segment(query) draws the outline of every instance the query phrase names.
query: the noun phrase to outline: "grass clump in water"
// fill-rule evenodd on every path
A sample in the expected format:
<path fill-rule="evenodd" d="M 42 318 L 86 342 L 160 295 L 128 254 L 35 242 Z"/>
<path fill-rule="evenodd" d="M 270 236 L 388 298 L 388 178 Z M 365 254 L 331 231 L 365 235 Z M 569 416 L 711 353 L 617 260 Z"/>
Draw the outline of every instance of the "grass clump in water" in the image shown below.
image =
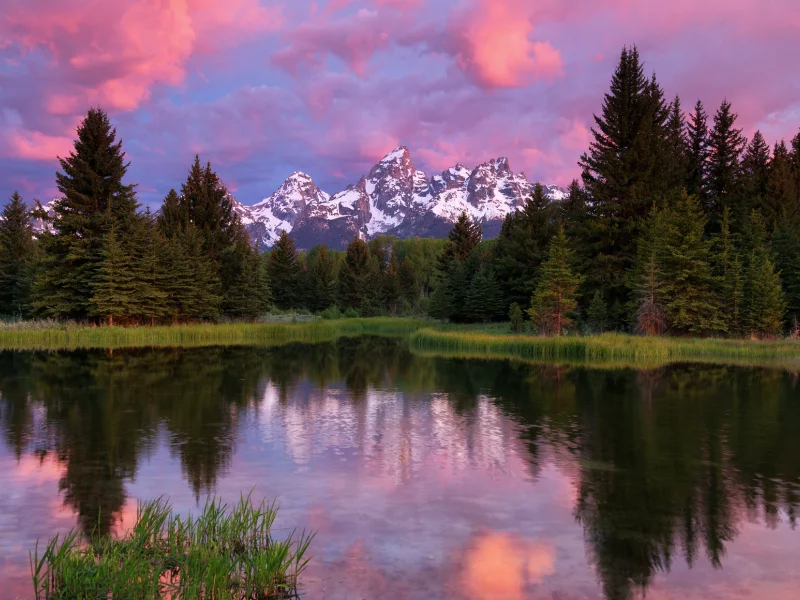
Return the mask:
<path fill-rule="evenodd" d="M 207 502 L 200 516 L 183 518 L 173 514 L 170 504 L 161 498 L 139 506 L 135 525 L 124 537 L 96 536 L 84 544 L 76 531 L 53 538 L 40 555 L 38 544 L 31 556 L 31 569 L 35 598 L 41 600 L 116 598 L 157 599 L 219 598 L 242 600 L 293 598 L 297 596 L 297 579 L 309 562 L 308 551 L 313 535 L 291 533 L 284 539 L 275 539 L 271 533 L 277 513 L 276 505 L 263 502 L 258 506 L 252 505 L 249 494 L 232 507 L 215 500 Z"/>

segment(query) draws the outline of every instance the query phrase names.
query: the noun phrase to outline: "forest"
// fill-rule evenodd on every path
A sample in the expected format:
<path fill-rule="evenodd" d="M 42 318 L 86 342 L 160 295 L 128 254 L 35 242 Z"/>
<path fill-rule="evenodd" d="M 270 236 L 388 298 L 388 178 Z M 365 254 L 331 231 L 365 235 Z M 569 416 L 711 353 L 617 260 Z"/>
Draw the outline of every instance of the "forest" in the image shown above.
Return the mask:
<path fill-rule="evenodd" d="M 344 253 L 319 246 L 304 253 L 286 232 L 266 254 L 253 247 L 218 174 L 197 156 L 179 190 L 170 190 L 158 211 L 141 210 L 134 185 L 125 181 L 129 164 L 108 114 L 92 108 L 78 127 L 74 149 L 60 163 L 56 178 L 61 199 L 50 219 L 38 203 L 32 212 L 16 191 L 5 206 L 0 223 L 0 315 L 8 319 L 48 319 L 115 325 L 254 320 L 271 311 L 308 311 L 330 319 L 342 316 L 425 316 L 456 323 L 510 321 L 512 330 L 551 334 L 626 331 L 638 334 L 768 338 L 798 334 L 797 317 L 800 312 L 800 135 L 770 145 L 758 130 L 747 140 L 727 99 L 711 115 L 699 100 L 687 111 L 678 96 L 669 101 L 655 74 L 647 78 L 637 47 L 623 48 L 599 114 L 595 115 L 590 145 L 579 159 L 581 178 L 571 183 L 566 200 L 550 202 L 539 184 L 521 207 L 507 216 L 497 239 L 483 239 L 480 225 L 462 213 L 446 240 L 382 237 L 366 241 L 355 237 Z M 34 234 L 33 219 L 49 221 L 45 232 Z"/>

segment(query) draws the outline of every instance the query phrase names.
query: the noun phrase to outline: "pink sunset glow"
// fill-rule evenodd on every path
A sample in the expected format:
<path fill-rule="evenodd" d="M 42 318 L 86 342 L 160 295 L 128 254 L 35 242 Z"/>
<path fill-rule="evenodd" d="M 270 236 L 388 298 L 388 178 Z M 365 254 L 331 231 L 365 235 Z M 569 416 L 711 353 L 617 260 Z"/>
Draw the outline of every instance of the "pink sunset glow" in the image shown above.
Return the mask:
<path fill-rule="evenodd" d="M 800 84 L 794 63 L 800 54 L 800 7 L 795 0 L 678 0 L 668 3 L 651 0 L 343 0 L 134 0 L 122 3 L 93 0 L 6 0 L 0 18 L 0 172 L 4 199 L 16 187 L 42 198 L 53 192 L 57 156 L 68 152 L 77 120 L 91 106 L 101 106 L 111 114 L 131 160 L 131 177 L 145 202 L 156 206 L 169 188 L 178 184 L 195 152 L 212 161 L 243 202 L 252 203 L 271 193 L 293 170 L 304 170 L 329 192 L 355 180 L 397 143 L 409 146 L 417 167 L 433 173 L 459 162 L 471 166 L 495 156 L 508 156 L 513 169 L 545 182 L 566 185 L 578 174 L 577 161 L 588 141 L 593 112 L 598 112 L 621 46 L 637 43 L 648 70 L 655 70 L 668 96 L 680 95 L 686 108 L 700 98 L 712 114 L 724 97 L 730 100 L 747 137 L 760 128 L 770 143 L 793 136 L 800 126 Z"/>

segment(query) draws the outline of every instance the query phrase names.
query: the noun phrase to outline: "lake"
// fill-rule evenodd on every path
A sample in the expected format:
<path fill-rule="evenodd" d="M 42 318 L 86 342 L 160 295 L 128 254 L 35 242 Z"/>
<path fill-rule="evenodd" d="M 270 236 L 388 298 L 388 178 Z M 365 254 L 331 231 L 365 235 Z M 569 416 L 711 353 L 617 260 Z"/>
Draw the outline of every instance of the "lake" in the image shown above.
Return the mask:
<path fill-rule="evenodd" d="M 416 356 L 400 339 L 362 337 L 321 344 L 268 348 L 222 348 L 0 353 L 0 598 L 30 597 L 28 554 L 38 540 L 75 527 L 121 532 L 135 519 L 137 500 L 167 495 L 179 512 L 198 511 L 210 494 L 235 502 L 241 493 L 278 498 L 278 526 L 287 533 L 293 528 L 316 530 L 311 563 L 300 584 L 304 599 L 414 599 L 481 600 L 627 598 L 673 599 L 744 598 L 797 599 L 800 595 L 800 533 L 795 529 L 800 495 L 800 387 L 797 373 L 778 369 L 679 364 L 641 371 Z"/>

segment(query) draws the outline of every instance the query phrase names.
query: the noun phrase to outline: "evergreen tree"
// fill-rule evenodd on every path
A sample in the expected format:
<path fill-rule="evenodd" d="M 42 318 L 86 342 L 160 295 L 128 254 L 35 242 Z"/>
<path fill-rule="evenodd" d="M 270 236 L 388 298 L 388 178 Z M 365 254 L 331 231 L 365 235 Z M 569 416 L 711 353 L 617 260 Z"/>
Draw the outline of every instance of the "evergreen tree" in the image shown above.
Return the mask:
<path fill-rule="evenodd" d="M 783 141 L 775 145 L 772 159 L 769 165 L 766 188 L 761 205 L 768 227 L 772 231 L 781 223 L 788 221 L 795 223 L 800 223 L 800 190 L 797 186 L 800 182 L 795 176 L 792 156 Z"/>
<path fill-rule="evenodd" d="M 547 248 L 555 225 L 556 207 L 548 200 L 544 187 L 537 183 L 521 209 L 510 213 L 505 218 L 494 249 L 493 269 L 503 288 L 504 302 L 508 305 L 515 302 L 524 304 L 531 296 L 535 286 L 541 264 L 547 255 Z"/>
<path fill-rule="evenodd" d="M 297 252 L 294 240 L 283 230 L 280 236 L 270 252 L 267 267 L 268 278 L 274 297 L 275 305 L 282 310 L 294 308 L 299 308 L 299 274 L 297 268 Z"/>
<path fill-rule="evenodd" d="M 480 226 L 472 222 L 466 212 L 462 212 L 448 234 L 448 240 L 439 258 L 439 267 L 440 269 L 449 265 L 451 261 L 455 260 L 464 262 L 468 259 L 472 252 L 481 240 L 482 236 L 482 232 Z"/>
<path fill-rule="evenodd" d="M 188 207 L 174 189 L 170 189 L 162 204 L 158 220 L 158 225 L 161 232 L 167 239 L 171 239 L 181 233 L 189 223 L 191 219 L 188 213 Z"/>
<path fill-rule="evenodd" d="M 383 305 L 389 312 L 391 316 L 396 316 L 402 300 L 402 291 L 400 286 L 399 269 L 396 254 L 392 251 L 391 258 L 385 272 L 382 277 L 381 286 L 381 296 Z"/>
<path fill-rule="evenodd" d="M 626 273 L 632 264 L 636 253 L 636 244 L 642 219 L 654 201 L 660 201 L 669 189 L 666 154 L 669 147 L 667 127 L 668 111 L 663 99 L 663 93 L 654 78 L 648 81 L 644 76 L 637 48 L 624 48 L 603 104 L 601 117 L 595 116 L 596 127 L 592 129 L 593 140 L 587 153 L 582 156 L 583 182 L 592 202 L 587 237 L 592 249 L 592 269 L 587 272 L 587 289 L 601 289 L 611 305 L 625 305 L 628 300 L 628 290 L 625 284 Z"/>
<path fill-rule="evenodd" d="M 345 258 L 340 268 L 339 275 L 339 302 L 342 308 L 360 310 L 362 315 L 371 309 L 374 290 L 373 284 L 374 280 L 371 256 L 367 243 L 356 236 L 348 246 Z"/>
<path fill-rule="evenodd" d="M 596 290 L 588 306 L 586 312 L 586 319 L 589 329 L 594 333 L 601 333 L 607 330 L 608 324 L 608 308 L 605 300 L 602 295 L 602 291 Z"/>
<path fill-rule="evenodd" d="M 731 105 L 726 99 L 721 105 L 714 117 L 714 126 L 710 134 L 707 188 L 712 229 L 718 224 L 718 220 L 725 206 L 731 210 L 735 225 L 740 224 L 747 214 L 746 206 L 742 199 L 742 194 L 739 188 L 741 175 L 740 158 L 746 142 L 741 130 L 735 128 L 737 116 L 731 109 Z"/>
<path fill-rule="evenodd" d="M 678 189 L 685 186 L 688 177 L 690 149 L 686 131 L 686 122 L 681 106 L 680 98 L 676 96 L 669 106 L 669 115 L 666 125 L 667 145 L 664 168 L 666 172 L 667 187 L 671 189 Z"/>
<path fill-rule="evenodd" d="M 467 292 L 464 312 L 467 319 L 477 322 L 490 322 L 504 315 L 505 304 L 500 287 L 494 274 L 487 265 L 483 265 L 475 274 L 471 281 Z"/>
<path fill-rule="evenodd" d="M 119 321 L 127 320 L 137 315 L 137 300 L 140 290 L 137 280 L 131 266 L 131 258 L 127 254 L 117 238 L 116 228 L 113 224 L 103 239 L 102 260 L 96 278 L 92 285 L 92 300 L 94 307 L 92 312 L 107 322 L 109 326 L 113 326 L 115 317 Z"/>
<path fill-rule="evenodd" d="M 400 288 L 403 299 L 409 303 L 414 303 L 420 295 L 420 286 L 417 280 L 412 263 L 408 258 L 404 258 L 400 264 L 398 274 Z"/>
<path fill-rule="evenodd" d="M 704 200 L 702 205 L 706 206 L 705 201 L 706 193 L 709 150 L 709 135 L 707 123 L 707 117 L 702 102 L 698 100 L 687 124 L 688 144 L 687 174 L 686 187 L 688 193 Z"/>
<path fill-rule="evenodd" d="M 253 319 L 266 310 L 270 304 L 270 294 L 266 279 L 266 275 L 259 255 L 247 244 L 235 244 L 224 250 L 222 257 L 223 288 L 222 311 L 226 314 L 236 318 Z"/>
<path fill-rule="evenodd" d="M 734 237 L 731 231 L 731 224 L 730 209 L 724 208 L 720 223 L 720 232 L 715 236 L 712 248 L 712 262 L 714 281 L 714 288 L 720 308 L 720 319 L 724 326 L 724 331 L 732 335 L 738 335 L 741 330 L 742 321 L 741 316 L 743 293 L 742 268 L 734 242 Z"/>
<path fill-rule="evenodd" d="M 772 244 L 776 257 L 776 265 L 781 275 L 781 279 L 787 304 L 787 309 L 791 318 L 800 318 L 800 231 L 794 223 L 787 220 L 782 220 L 778 224 L 773 235 Z"/>
<path fill-rule="evenodd" d="M 665 210 L 662 219 L 663 233 L 657 241 L 656 255 L 663 278 L 661 289 L 666 319 L 670 328 L 679 333 L 703 334 L 724 331 L 724 326 L 719 315 L 719 307 L 713 289 L 713 278 L 710 259 L 711 242 L 704 237 L 706 220 L 697 198 L 683 192 L 674 204 Z"/>
<path fill-rule="evenodd" d="M 337 277 L 335 261 L 328 251 L 327 247 L 323 245 L 318 249 L 311 267 L 313 305 L 312 309 L 316 311 L 321 311 L 334 306 L 336 302 L 337 284 Z"/>
<path fill-rule="evenodd" d="M 148 209 L 142 217 L 138 219 L 138 225 L 136 229 L 133 248 L 135 254 L 133 263 L 135 271 L 134 275 L 139 284 L 139 292 L 136 299 L 136 314 L 144 321 L 153 324 L 168 314 L 168 283 L 171 273 L 167 270 L 168 264 L 166 242 L 157 229 Z"/>
<path fill-rule="evenodd" d="M 581 277 L 573 273 L 570 263 L 572 258 L 572 252 L 568 246 L 568 242 L 562 226 L 558 232 L 551 242 L 547 260 L 543 263 L 539 282 L 531 300 L 531 305 L 528 313 L 533 321 L 540 329 L 543 334 L 554 334 L 560 336 L 565 328 L 573 324 L 570 316 L 577 306 L 576 296 L 578 287 L 581 282 Z"/>
<path fill-rule="evenodd" d="M 0 315 L 19 317 L 27 316 L 30 306 L 31 283 L 35 251 L 31 221 L 29 211 L 18 192 L 14 192 L 2 212 L 0 219 Z"/>
<path fill-rule="evenodd" d="M 523 312 L 519 304 L 513 303 L 509 309 L 509 318 L 511 330 L 512 333 L 521 333 L 524 325 L 524 319 Z"/>
<path fill-rule="evenodd" d="M 747 304 L 746 324 L 751 335 L 762 338 L 780 335 L 783 325 L 783 320 L 786 310 L 786 302 L 781 285 L 780 278 L 767 254 L 754 252 L 751 257 L 746 287 L 748 297 Z"/>
<path fill-rule="evenodd" d="M 93 289 L 101 264 L 107 260 L 107 245 L 104 241 L 104 236 L 111 226 L 115 227 L 116 243 L 120 245 L 121 256 L 130 256 L 125 247 L 135 226 L 136 211 L 138 207 L 133 186 L 122 183 L 128 168 L 121 143 L 116 141 L 116 130 L 112 128 L 106 113 L 99 109 L 90 109 L 86 117 L 79 125 L 74 148 L 68 157 L 59 159 L 61 170 L 56 176 L 58 188 L 63 197 L 54 207 L 55 216 L 52 223 L 54 233 L 43 237 L 44 254 L 35 287 L 35 308 L 40 313 L 49 317 L 86 319 L 96 306 L 92 299 Z"/>
<path fill-rule="evenodd" d="M 663 212 L 653 208 L 647 219 L 638 243 L 636 260 L 627 277 L 627 284 L 631 292 L 632 299 L 633 327 L 637 333 L 645 335 L 659 335 L 667 329 L 664 307 L 662 303 L 662 291 L 663 279 L 657 258 L 664 233 Z"/>
<path fill-rule="evenodd" d="M 754 207 L 762 206 L 767 196 L 769 177 L 770 149 L 760 131 L 756 131 L 753 138 L 747 146 L 742 156 L 741 165 L 741 179 L 739 193 L 741 197 L 738 203 L 739 210 L 746 214 Z"/>

